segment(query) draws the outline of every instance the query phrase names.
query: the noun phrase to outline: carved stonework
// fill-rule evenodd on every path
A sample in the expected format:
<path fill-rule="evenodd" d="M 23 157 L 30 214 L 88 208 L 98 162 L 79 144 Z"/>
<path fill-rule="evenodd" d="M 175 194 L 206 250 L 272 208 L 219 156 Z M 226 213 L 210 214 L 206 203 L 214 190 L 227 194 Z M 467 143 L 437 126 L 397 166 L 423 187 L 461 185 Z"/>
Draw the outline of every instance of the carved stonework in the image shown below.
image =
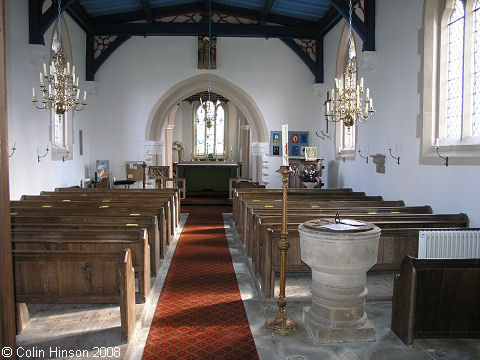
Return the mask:
<path fill-rule="evenodd" d="M 385 160 L 386 156 L 382 154 L 376 154 L 374 155 L 369 155 L 373 158 L 373 162 L 376 166 L 376 172 L 384 174 L 385 172 Z"/>
<path fill-rule="evenodd" d="M 149 177 L 152 179 L 164 178 L 168 178 L 169 176 L 169 166 L 150 166 L 149 169 Z"/>

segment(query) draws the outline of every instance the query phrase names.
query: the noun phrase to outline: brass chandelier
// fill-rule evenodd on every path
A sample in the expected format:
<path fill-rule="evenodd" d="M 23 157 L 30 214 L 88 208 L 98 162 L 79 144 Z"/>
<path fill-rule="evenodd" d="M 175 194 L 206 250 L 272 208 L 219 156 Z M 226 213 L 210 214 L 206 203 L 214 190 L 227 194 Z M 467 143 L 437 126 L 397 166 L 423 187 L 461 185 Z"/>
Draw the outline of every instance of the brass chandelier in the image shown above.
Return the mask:
<path fill-rule="evenodd" d="M 37 109 L 41 109 L 54 110 L 57 115 L 62 115 L 67 111 L 81 111 L 86 108 L 86 90 L 83 95 L 83 101 L 79 101 L 80 91 L 78 84 L 80 79 L 75 74 L 75 65 L 70 70 L 70 63 L 66 61 L 66 57 L 61 42 L 61 0 L 58 0 L 58 45 L 56 50 L 51 57 L 51 63 L 47 72 L 47 67 L 45 63 L 43 65 L 43 73 L 40 71 L 40 86 L 42 98 L 40 104 L 37 99 L 34 86 L 32 89 L 33 98 L 32 102 Z"/>
<path fill-rule="evenodd" d="M 206 127 L 210 129 L 214 125 L 216 121 L 218 107 L 222 103 L 215 97 L 212 102 L 211 93 L 211 63 L 212 47 L 211 24 L 210 13 L 211 15 L 211 1 L 209 0 L 209 19 L 208 50 L 208 68 L 209 72 L 208 79 L 208 99 L 204 99 L 200 98 L 200 102 L 204 112 L 205 116 L 204 120 Z"/>
<path fill-rule="evenodd" d="M 370 119 L 374 112 L 373 103 L 368 87 L 364 93 L 364 82 L 362 77 L 358 86 L 357 83 L 357 73 L 355 64 L 352 61 L 353 56 L 352 49 L 352 0 L 349 0 L 349 54 L 348 63 L 344 74 L 343 85 L 341 80 L 335 78 L 335 89 L 331 89 L 331 98 L 327 91 L 327 99 L 325 103 L 325 117 L 327 121 L 336 122 L 342 122 L 349 129 L 357 122 L 363 123 Z"/>

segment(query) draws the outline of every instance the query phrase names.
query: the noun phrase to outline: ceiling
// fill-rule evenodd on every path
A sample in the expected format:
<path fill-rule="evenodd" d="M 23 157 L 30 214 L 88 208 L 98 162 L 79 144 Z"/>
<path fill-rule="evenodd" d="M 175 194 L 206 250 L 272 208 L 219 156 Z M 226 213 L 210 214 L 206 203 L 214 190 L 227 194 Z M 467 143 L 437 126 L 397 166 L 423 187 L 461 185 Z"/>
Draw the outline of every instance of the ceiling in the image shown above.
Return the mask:
<path fill-rule="evenodd" d="M 264 13 L 274 15 L 279 15 L 293 18 L 301 20 L 307 20 L 317 22 L 321 21 L 331 7 L 329 0 L 278 0 L 274 1 L 256 0 L 212 0 L 211 5 L 214 9 L 217 5 L 222 5 L 234 12 L 243 12 L 248 11 L 257 12 L 259 20 Z M 195 2 L 191 0 L 148 0 L 144 1 L 136 0 L 76 0 L 84 9 L 87 14 L 93 19 L 102 16 L 115 15 L 124 13 L 139 12 L 143 12 L 146 5 L 153 13 L 157 9 L 168 7 L 174 8 L 178 7 L 182 12 L 189 8 L 193 9 L 197 9 L 199 4 L 203 8 L 203 2 Z"/>
<path fill-rule="evenodd" d="M 96 72 L 109 56 L 128 39 L 137 36 L 198 36 L 211 34 L 218 37 L 235 37 L 278 38 L 294 51 L 314 75 L 316 82 L 323 82 L 323 37 L 342 19 L 348 19 L 349 7 L 349 0 L 204 0 L 200 1 L 188 0 L 62 0 L 61 6 L 83 29 L 87 35 L 87 51 L 86 58 L 87 80 L 93 80 Z M 43 0 L 29 0 L 29 40 L 31 44 L 43 44 L 45 33 L 57 18 L 57 0 L 52 0 L 53 5 L 49 6 L 51 2 Z M 352 26 L 363 42 L 363 50 L 375 51 L 375 0 L 352 0 L 353 8 Z"/>

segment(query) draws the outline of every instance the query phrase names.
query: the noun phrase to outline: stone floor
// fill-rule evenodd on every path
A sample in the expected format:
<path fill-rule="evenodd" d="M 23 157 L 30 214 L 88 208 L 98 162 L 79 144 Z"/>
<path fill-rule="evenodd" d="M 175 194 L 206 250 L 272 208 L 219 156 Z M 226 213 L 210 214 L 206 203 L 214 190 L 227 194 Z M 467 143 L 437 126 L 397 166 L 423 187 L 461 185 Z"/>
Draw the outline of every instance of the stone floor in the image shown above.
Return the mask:
<path fill-rule="evenodd" d="M 231 214 L 224 214 L 225 227 L 239 286 L 259 355 L 261 360 L 302 360 L 306 359 L 325 360 L 424 360 L 480 360 L 480 340 L 416 340 L 414 348 L 410 349 L 390 330 L 391 304 L 391 298 L 393 290 L 393 279 L 394 273 L 382 273 L 367 277 L 367 287 L 369 291 L 366 308 L 368 318 L 374 324 L 376 331 L 376 342 L 353 342 L 316 345 L 313 341 L 306 329 L 302 320 L 304 307 L 310 304 L 309 277 L 304 274 L 288 274 L 286 291 L 287 301 L 287 312 L 290 317 L 297 321 L 298 325 L 297 331 L 286 336 L 275 334 L 266 329 L 264 325 L 266 319 L 275 317 L 277 310 L 276 301 L 264 302 L 258 290 L 258 279 L 252 278 L 249 260 L 245 257 L 233 224 Z"/>

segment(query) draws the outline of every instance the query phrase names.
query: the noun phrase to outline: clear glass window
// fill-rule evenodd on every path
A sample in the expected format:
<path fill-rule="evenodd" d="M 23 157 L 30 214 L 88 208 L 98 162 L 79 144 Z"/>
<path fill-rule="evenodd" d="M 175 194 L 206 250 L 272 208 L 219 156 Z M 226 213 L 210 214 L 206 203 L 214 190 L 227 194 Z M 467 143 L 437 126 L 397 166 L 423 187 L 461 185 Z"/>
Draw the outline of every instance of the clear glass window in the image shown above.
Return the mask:
<path fill-rule="evenodd" d="M 463 102 L 463 80 L 464 58 L 464 34 L 465 14 L 463 2 L 459 0 L 456 0 L 454 9 L 451 15 L 448 25 L 448 48 L 447 71 L 446 131 L 446 137 L 450 138 L 461 139 L 462 134 Z"/>

